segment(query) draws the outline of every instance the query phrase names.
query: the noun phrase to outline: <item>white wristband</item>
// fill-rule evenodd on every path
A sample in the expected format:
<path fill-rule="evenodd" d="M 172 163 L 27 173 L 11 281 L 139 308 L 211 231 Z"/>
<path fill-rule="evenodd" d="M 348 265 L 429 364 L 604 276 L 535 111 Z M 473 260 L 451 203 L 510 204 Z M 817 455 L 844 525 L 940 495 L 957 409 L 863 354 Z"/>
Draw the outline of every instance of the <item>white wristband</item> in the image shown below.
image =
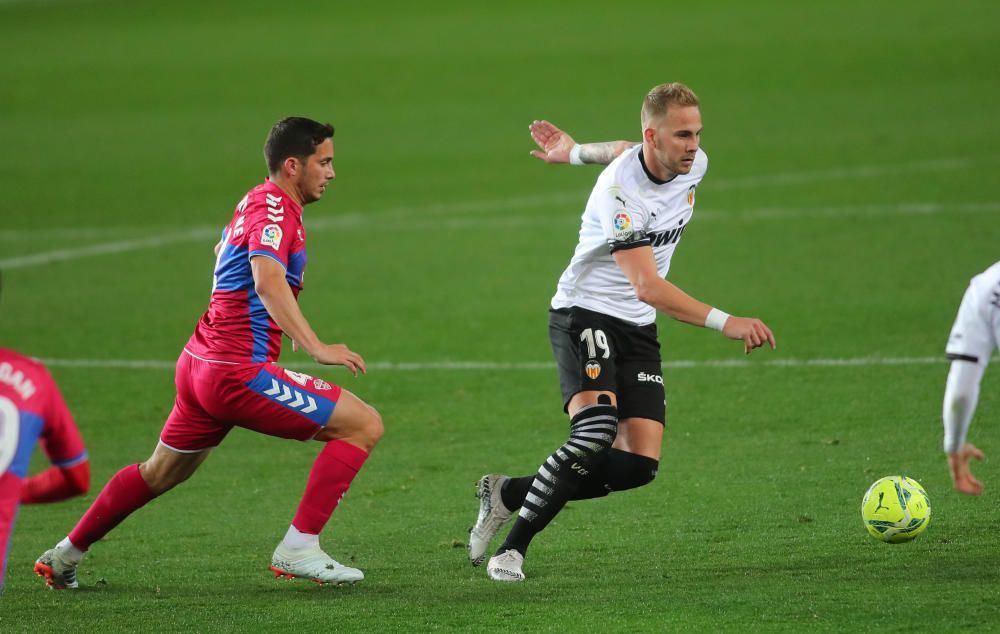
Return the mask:
<path fill-rule="evenodd" d="M 581 159 L 580 155 L 582 148 L 580 144 L 575 144 L 570 151 L 569 156 L 569 160 L 570 164 L 575 165 L 583 165 L 584 163 Z"/>
<path fill-rule="evenodd" d="M 730 315 L 718 309 L 713 307 L 710 311 L 705 321 L 705 327 L 713 329 L 722 332 L 726 322 Z"/>

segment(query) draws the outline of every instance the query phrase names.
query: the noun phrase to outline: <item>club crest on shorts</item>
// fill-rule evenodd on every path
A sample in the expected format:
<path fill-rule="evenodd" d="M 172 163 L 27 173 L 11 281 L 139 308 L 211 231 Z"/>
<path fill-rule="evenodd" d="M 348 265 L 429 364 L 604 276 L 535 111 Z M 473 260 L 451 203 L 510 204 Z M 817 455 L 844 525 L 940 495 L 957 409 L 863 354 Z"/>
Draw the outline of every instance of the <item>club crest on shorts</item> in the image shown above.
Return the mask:
<path fill-rule="evenodd" d="M 623 211 L 616 213 L 613 219 L 613 226 L 615 239 L 620 240 L 625 240 L 631 237 L 633 232 L 633 225 L 632 220 L 628 212 L 623 210 Z"/>
<path fill-rule="evenodd" d="M 601 372 L 601 366 L 598 362 L 594 361 L 589 361 L 585 367 L 585 371 L 588 377 L 592 380 L 594 380 L 598 378 Z"/>
<path fill-rule="evenodd" d="M 315 378 L 313 382 L 314 389 L 319 390 L 332 390 L 332 385 L 325 381 L 321 379 Z"/>

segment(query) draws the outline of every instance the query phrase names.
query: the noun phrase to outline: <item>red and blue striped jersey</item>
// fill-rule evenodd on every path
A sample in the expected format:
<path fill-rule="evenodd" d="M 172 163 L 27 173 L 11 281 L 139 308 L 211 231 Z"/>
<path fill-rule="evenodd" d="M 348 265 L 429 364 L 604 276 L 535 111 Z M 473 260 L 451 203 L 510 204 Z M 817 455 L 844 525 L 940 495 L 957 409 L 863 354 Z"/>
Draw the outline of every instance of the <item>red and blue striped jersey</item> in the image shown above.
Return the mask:
<path fill-rule="evenodd" d="M 79 432 L 56 384 L 43 364 L 11 350 L 0 348 L 0 476 L 6 471 L 24 480 L 35 443 L 40 441 L 42 448 L 52 463 L 60 468 L 69 468 L 87 460 L 87 454 Z"/>
<path fill-rule="evenodd" d="M 301 206 L 271 181 L 267 180 L 250 191 L 237 205 L 232 220 L 223 231 L 222 244 L 215 267 L 213 289 L 208 309 L 199 322 L 185 349 L 192 354 L 207 360 L 234 363 L 276 362 L 280 354 L 282 331 L 269 315 L 256 291 L 250 263 L 251 259 L 258 256 L 269 257 L 280 263 L 286 272 L 286 280 L 296 298 L 303 285 L 303 275 L 307 259 Z"/>

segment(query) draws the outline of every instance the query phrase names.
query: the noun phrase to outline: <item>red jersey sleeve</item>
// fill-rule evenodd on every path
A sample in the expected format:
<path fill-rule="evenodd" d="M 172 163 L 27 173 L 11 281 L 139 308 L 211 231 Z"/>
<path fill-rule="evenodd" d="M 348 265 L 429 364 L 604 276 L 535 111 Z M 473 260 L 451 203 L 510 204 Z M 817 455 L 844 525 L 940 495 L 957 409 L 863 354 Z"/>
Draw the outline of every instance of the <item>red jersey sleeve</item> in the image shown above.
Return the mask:
<path fill-rule="evenodd" d="M 45 400 L 43 408 L 44 424 L 39 442 L 52 464 L 63 469 L 70 468 L 87 460 L 87 455 L 82 438 L 75 424 L 71 414 L 55 382 L 51 377 L 47 375 L 48 385 L 45 394 Z"/>
<path fill-rule="evenodd" d="M 282 196 L 267 192 L 255 202 L 249 213 L 248 245 L 249 259 L 260 254 L 275 259 L 287 270 L 289 266 L 289 258 L 291 247 L 297 238 L 299 218 L 295 208 L 295 203 Z"/>

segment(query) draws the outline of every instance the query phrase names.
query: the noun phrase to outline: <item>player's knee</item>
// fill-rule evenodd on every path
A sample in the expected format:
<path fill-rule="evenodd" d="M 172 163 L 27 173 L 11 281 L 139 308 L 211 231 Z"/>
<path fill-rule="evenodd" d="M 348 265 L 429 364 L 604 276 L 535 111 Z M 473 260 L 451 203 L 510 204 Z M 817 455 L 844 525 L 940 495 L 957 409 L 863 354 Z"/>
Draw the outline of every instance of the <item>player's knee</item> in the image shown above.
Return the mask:
<path fill-rule="evenodd" d="M 384 434 L 384 424 L 380 413 L 373 407 L 369 407 L 369 414 L 363 426 L 363 434 L 370 446 L 369 451 L 377 444 Z"/>
<path fill-rule="evenodd" d="M 336 428 L 326 427 L 315 439 L 326 442 L 336 439 L 347 441 L 370 453 L 384 434 L 384 426 L 381 415 L 375 408 L 365 405 L 360 413 L 352 417 L 346 424 L 341 424 Z"/>
<path fill-rule="evenodd" d="M 609 471 L 608 484 L 612 491 L 621 491 L 640 487 L 651 483 L 657 475 L 659 461 L 655 459 L 614 449 L 609 453 Z"/>
<path fill-rule="evenodd" d="M 587 406 L 577 411 L 571 419 L 571 427 L 570 440 L 576 448 L 595 456 L 605 453 L 610 449 L 617 433 L 618 411 L 607 396 L 601 395 L 597 404 Z"/>

